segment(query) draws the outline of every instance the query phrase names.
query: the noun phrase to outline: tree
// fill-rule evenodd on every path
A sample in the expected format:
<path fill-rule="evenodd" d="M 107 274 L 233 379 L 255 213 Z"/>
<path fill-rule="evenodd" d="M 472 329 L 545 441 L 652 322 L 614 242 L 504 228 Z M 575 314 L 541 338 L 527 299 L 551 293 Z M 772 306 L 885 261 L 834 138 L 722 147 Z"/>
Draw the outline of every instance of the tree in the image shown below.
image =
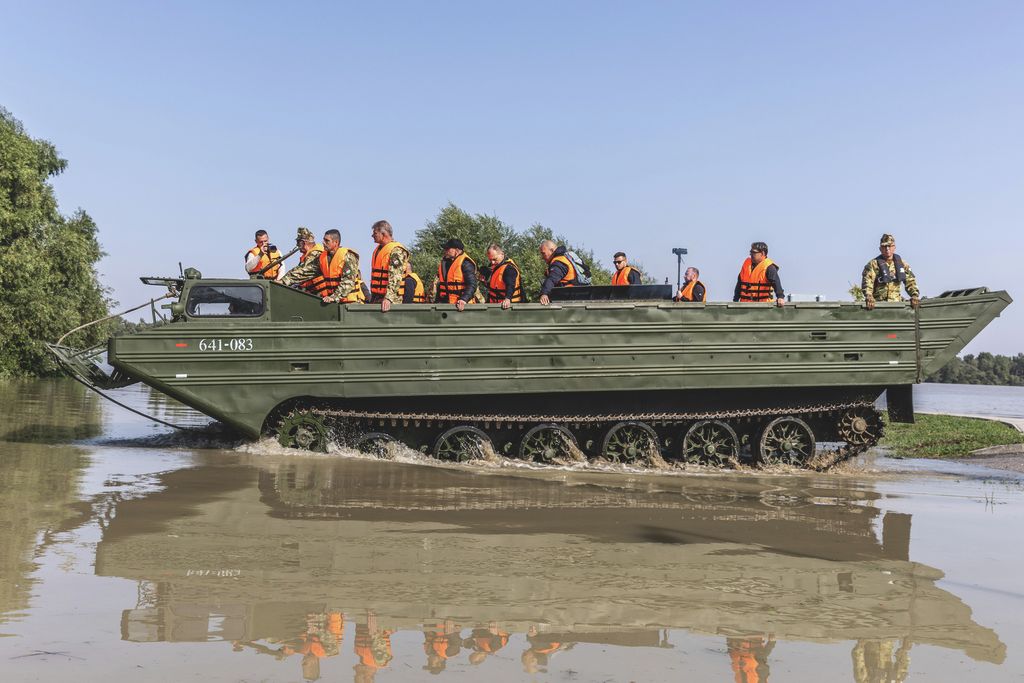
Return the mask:
<path fill-rule="evenodd" d="M 65 170 L 67 164 L 50 142 L 31 138 L 17 119 L 0 106 L 0 327 L 3 343 L 0 347 L 0 376 L 46 375 L 57 370 L 43 343 L 53 341 L 69 329 L 106 315 L 111 304 L 107 290 L 99 284 L 95 266 L 103 255 L 97 239 L 97 227 L 88 215 L 80 209 L 68 218 L 60 214 L 50 179 Z M 74 335 L 70 342 L 90 347 L 102 340 L 116 323 L 110 323 Z"/>
<path fill-rule="evenodd" d="M 1024 352 L 1013 357 L 981 352 L 976 356 L 968 354 L 961 358 L 956 357 L 935 373 L 926 379 L 931 382 L 946 383 L 1024 386 Z"/>
<path fill-rule="evenodd" d="M 506 253 L 520 268 L 524 292 L 528 300 L 536 302 L 547 267 L 538 251 L 539 244 L 547 239 L 552 239 L 577 252 L 591 268 L 594 284 L 610 284 L 612 274 L 594 256 L 592 252 L 555 234 L 550 230 L 537 222 L 521 234 L 495 216 L 483 214 L 471 214 L 451 203 L 441 209 L 437 216 L 416 233 L 416 239 L 411 245 L 413 268 L 428 285 L 436 278 L 443 245 L 449 238 L 459 238 L 465 244 L 467 253 L 480 266 L 486 265 L 486 247 L 495 242 L 503 247 Z"/>

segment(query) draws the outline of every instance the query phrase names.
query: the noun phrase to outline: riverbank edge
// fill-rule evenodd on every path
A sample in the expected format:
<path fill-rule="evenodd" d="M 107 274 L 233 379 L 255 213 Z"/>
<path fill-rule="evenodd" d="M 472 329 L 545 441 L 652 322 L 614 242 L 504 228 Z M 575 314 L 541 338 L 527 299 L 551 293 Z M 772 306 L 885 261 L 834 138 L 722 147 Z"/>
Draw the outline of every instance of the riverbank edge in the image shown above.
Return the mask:
<path fill-rule="evenodd" d="M 967 455 L 961 457 L 948 459 L 951 461 L 1005 471 L 1024 473 L 1024 443 L 996 445 L 974 450 Z M 916 411 L 916 414 L 927 415 L 940 415 L 985 420 L 1002 423 L 1014 428 L 1024 436 L 1024 419 L 963 413 L 953 413 L 934 411 Z M 946 460 L 947 458 L 932 458 Z"/>

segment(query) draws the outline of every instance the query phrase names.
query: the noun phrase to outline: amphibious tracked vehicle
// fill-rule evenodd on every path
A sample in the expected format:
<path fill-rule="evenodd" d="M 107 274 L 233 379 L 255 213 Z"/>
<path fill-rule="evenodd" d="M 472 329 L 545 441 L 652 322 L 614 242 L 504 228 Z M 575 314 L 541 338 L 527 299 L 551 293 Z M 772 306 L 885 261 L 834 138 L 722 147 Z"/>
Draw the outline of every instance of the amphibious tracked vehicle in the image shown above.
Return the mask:
<path fill-rule="evenodd" d="M 111 337 L 105 348 L 77 349 L 57 344 L 50 347 L 69 373 L 99 390 L 141 382 L 240 431 L 248 439 L 274 434 L 284 446 L 324 452 L 332 441 L 384 454 L 394 441 L 441 459 L 462 461 L 483 455 L 553 462 L 600 458 L 611 462 L 784 463 L 823 469 L 875 445 L 884 426 L 875 402 L 885 392 L 891 420 L 913 421 L 912 386 L 946 363 L 1012 301 L 1007 292 L 975 288 L 945 292 L 914 309 L 905 303 L 879 303 L 873 311 L 855 302 L 795 302 L 781 308 L 759 303 L 675 303 L 669 286 L 597 287 L 563 289 L 552 305 L 471 305 L 459 313 L 452 305 L 397 304 L 387 314 L 368 304 L 325 305 L 315 296 L 265 280 L 205 279 L 190 269 L 181 278 L 142 278 L 145 282 L 169 287 L 171 319 L 164 325 Z M 101 366 L 104 350 L 112 372 Z"/>

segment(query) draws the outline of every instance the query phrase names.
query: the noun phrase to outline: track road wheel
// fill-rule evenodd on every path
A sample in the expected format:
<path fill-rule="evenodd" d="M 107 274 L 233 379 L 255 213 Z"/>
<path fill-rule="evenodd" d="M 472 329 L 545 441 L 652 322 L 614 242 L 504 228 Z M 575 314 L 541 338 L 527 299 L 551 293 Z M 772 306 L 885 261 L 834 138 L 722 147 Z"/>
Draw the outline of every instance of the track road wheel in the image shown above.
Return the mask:
<path fill-rule="evenodd" d="M 880 440 L 883 434 L 884 426 L 879 412 L 869 407 L 850 408 L 840 417 L 837 431 L 841 439 L 856 448 L 864 448 L 872 446 Z"/>
<path fill-rule="evenodd" d="M 518 453 L 519 458 L 526 461 L 548 463 L 578 459 L 579 450 L 576 438 L 567 428 L 554 424 L 542 424 L 533 427 L 525 434 L 520 442 Z"/>
<path fill-rule="evenodd" d="M 399 444 L 398 440 L 389 434 L 381 432 L 369 432 L 359 437 L 354 444 L 355 449 L 362 453 L 375 456 L 379 459 L 394 459 L 393 448 Z"/>
<path fill-rule="evenodd" d="M 683 438 L 681 456 L 685 462 L 693 464 L 704 464 L 719 466 L 738 463 L 740 443 L 738 436 L 732 427 L 724 422 L 716 420 L 708 420 L 695 423 L 688 429 Z"/>
<path fill-rule="evenodd" d="M 791 416 L 783 416 L 775 419 L 766 424 L 759 434 L 756 444 L 759 462 L 764 465 L 784 464 L 798 466 L 806 466 L 814 456 L 816 444 L 815 438 L 809 425 L 801 419 Z"/>
<path fill-rule="evenodd" d="M 297 410 L 290 413 L 283 418 L 278 429 L 278 441 L 283 447 L 302 449 L 317 452 L 325 453 L 330 439 L 328 426 L 322 417 L 310 411 L 302 410 Z"/>
<path fill-rule="evenodd" d="M 660 457 L 660 451 L 657 433 L 648 425 L 642 422 L 627 421 L 617 423 L 609 429 L 604 439 L 601 454 L 610 461 L 623 463 L 641 461 L 654 456 Z"/>
<path fill-rule="evenodd" d="M 472 426 L 456 426 L 446 431 L 440 435 L 434 445 L 433 454 L 437 459 L 458 462 L 464 462 L 475 459 L 484 459 L 493 448 L 490 438 L 482 431 Z"/>

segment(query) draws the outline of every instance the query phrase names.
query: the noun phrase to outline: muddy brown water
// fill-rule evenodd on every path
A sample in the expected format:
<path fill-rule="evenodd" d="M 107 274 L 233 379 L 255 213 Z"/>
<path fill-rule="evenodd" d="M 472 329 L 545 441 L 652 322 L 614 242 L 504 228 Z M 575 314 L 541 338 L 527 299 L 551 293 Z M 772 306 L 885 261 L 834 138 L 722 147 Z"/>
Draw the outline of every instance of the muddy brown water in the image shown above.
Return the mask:
<path fill-rule="evenodd" d="M 970 466 L 867 458 L 842 474 L 727 472 L 643 473 L 521 468 L 503 463 L 461 467 L 370 460 L 341 452 L 330 457 L 295 456 L 268 443 L 239 445 L 219 429 L 171 435 L 65 381 L 0 383 L 0 637 L 0 680 L 405 681 L 429 680 L 498 681 L 903 681 L 1021 680 L 1024 675 L 1024 586 L 1021 581 L 1024 481 L 1017 475 Z M 206 420 L 137 388 L 121 397 L 173 421 L 199 426 Z"/>

